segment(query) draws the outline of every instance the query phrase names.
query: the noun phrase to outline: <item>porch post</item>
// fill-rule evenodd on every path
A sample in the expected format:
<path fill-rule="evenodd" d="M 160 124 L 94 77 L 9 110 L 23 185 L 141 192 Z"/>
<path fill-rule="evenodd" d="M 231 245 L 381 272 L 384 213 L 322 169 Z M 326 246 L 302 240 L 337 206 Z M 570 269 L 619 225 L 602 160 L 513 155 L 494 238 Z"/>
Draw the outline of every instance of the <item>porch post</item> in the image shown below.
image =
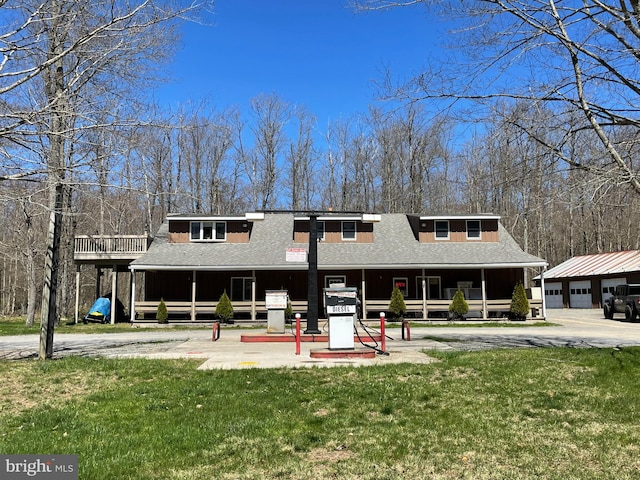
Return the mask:
<path fill-rule="evenodd" d="M 97 269 L 96 276 L 95 295 L 95 299 L 100 298 L 101 294 L 101 282 L 102 270 L 100 266 L 96 266 L 96 271 Z"/>
<path fill-rule="evenodd" d="M 191 304 L 191 321 L 195 323 L 196 317 L 196 287 L 197 279 L 196 281 L 197 271 L 193 269 L 192 274 L 192 281 Z"/>
<path fill-rule="evenodd" d="M 130 269 L 130 299 L 129 310 L 130 322 L 133 322 L 135 319 L 135 270 Z"/>
<path fill-rule="evenodd" d="M 362 308 L 362 312 L 363 320 L 366 319 L 367 315 L 366 291 L 365 270 L 365 269 L 361 269 L 361 286 Z"/>
<path fill-rule="evenodd" d="M 546 319 L 547 317 L 546 308 L 546 302 L 545 287 L 544 272 L 546 271 L 547 267 L 545 266 L 540 274 L 541 284 L 541 289 L 542 309 L 542 313 L 543 319 L 547 320 Z"/>
<path fill-rule="evenodd" d="M 75 315 L 74 320 L 77 325 L 79 318 L 79 307 L 80 285 L 80 271 L 81 265 L 78 263 L 76 266 L 75 290 Z"/>
<path fill-rule="evenodd" d="M 117 307 L 116 309 L 117 303 L 116 305 L 117 299 L 117 265 L 112 265 L 112 282 L 111 309 L 110 307 L 111 313 L 111 323 L 112 325 L 116 323 Z"/>
<path fill-rule="evenodd" d="M 487 308 L 486 287 L 485 270 L 483 267 L 481 270 L 481 279 L 482 301 L 482 313 L 483 319 L 487 319 Z"/>
<path fill-rule="evenodd" d="M 130 282 L 131 280 L 130 297 L 130 320 L 131 322 L 135 321 L 136 317 L 135 310 L 135 292 L 136 288 L 135 275 L 135 269 L 131 269 L 131 277 Z"/>
<path fill-rule="evenodd" d="M 254 323 L 256 320 L 257 315 L 256 312 L 256 271 L 252 270 L 251 293 L 251 319 Z"/>
<path fill-rule="evenodd" d="M 422 292 L 422 303 L 423 319 L 426 320 L 428 319 L 427 304 L 427 292 L 426 283 L 425 270 L 426 269 L 422 268 L 422 280 L 421 284 Z"/>

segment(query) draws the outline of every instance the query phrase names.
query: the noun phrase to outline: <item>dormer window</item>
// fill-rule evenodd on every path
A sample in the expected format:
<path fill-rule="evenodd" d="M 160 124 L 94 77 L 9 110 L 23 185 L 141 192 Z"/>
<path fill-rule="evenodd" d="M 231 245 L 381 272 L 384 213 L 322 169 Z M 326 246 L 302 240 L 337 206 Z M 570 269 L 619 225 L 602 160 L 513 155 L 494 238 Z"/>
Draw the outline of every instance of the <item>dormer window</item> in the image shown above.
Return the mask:
<path fill-rule="evenodd" d="M 449 239 L 449 220 L 435 220 L 435 238 L 438 240 L 445 240 Z"/>
<path fill-rule="evenodd" d="M 478 240 L 481 239 L 481 222 L 478 220 L 467 220 L 466 225 L 467 239 L 474 239 Z"/>
<path fill-rule="evenodd" d="M 356 240 L 356 221 L 342 221 L 342 240 Z"/>
<path fill-rule="evenodd" d="M 196 242 L 221 242 L 226 240 L 226 222 L 204 221 L 192 221 L 190 224 L 190 240 Z"/>

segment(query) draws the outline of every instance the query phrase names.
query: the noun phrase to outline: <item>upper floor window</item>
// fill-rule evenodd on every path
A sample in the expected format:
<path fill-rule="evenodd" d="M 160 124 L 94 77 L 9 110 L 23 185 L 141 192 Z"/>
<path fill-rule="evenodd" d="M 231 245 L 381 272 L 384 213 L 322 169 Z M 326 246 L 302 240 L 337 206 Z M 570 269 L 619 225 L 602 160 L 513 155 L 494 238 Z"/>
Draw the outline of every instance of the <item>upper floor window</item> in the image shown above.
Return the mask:
<path fill-rule="evenodd" d="M 190 225 L 190 241 L 226 241 L 226 222 L 202 221 L 192 221 Z"/>
<path fill-rule="evenodd" d="M 467 235 L 467 239 L 481 239 L 481 222 L 478 220 L 468 220 L 466 223 Z"/>
<path fill-rule="evenodd" d="M 356 221 L 342 221 L 342 240 L 356 240 Z"/>
<path fill-rule="evenodd" d="M 435 239 L 449 239 L 449 220 L 435 220 Z"/>

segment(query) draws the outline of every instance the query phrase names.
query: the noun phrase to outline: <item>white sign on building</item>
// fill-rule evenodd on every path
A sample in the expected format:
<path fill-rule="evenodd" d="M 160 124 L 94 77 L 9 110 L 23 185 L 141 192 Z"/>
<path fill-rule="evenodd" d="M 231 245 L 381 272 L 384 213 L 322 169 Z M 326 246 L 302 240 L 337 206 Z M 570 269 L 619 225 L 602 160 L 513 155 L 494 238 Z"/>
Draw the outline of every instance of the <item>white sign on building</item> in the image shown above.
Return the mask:
<path fill-rule="evenodd" d="M 305 248 L 287 248 L 286 253 L 286 261 L 290 262 L 307 263 L 307 252 Z"/>

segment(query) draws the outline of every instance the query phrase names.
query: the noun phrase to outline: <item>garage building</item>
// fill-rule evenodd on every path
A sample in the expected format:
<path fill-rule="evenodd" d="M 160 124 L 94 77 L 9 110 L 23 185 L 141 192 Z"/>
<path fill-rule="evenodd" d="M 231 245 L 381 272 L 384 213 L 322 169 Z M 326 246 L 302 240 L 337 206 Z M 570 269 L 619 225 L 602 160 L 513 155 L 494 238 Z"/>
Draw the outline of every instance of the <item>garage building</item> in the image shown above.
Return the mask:
<path fill-rule="evenodd" d="M 546 308 L 601 308 L 603 303 L 612 293 L 616 285 L 628 283 L 640 283 L 640 250 L 625 251 L 579 256 L 574 257 L 556 266 L 544 273 L 544 287 L 546 303 Z M 540 282 L 540 276 L 535 279 Z"/>

